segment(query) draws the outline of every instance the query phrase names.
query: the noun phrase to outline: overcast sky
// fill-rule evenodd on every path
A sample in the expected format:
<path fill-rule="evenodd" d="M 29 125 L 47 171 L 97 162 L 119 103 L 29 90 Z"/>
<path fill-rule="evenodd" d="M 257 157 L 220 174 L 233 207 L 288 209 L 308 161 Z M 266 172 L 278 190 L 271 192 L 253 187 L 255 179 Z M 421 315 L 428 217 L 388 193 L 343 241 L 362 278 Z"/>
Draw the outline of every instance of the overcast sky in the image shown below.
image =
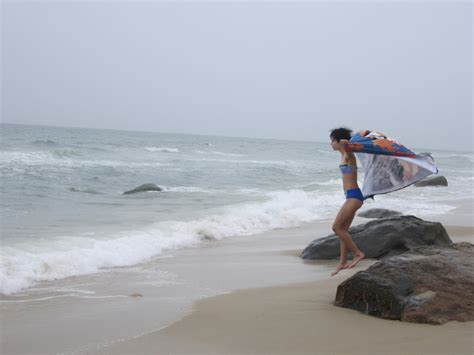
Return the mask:
<path fill-rule="evenodd" d="M 304 140 L 326 142 L 330 128 L 345 125 L 355 129 L 376 129 L 396 138 L 409 147 L 472 150 L 473 120 L 472 22 L 473 6 L 471 2 L 308 2 L 235 2 L 149 1 L 145 2 L 81 1 L 10 1 L 2 1 L 2 122 L 202 134 Z"/>

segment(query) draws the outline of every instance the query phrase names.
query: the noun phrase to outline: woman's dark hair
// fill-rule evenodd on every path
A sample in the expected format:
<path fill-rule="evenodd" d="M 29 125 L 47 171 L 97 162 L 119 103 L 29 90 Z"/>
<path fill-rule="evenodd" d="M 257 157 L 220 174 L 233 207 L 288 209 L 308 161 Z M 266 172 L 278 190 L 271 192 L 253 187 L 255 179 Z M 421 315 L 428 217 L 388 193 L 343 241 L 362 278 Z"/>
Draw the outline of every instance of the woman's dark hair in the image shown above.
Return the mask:
<path fill-rule="evenodd" d="M 337 128 L 330 131 L 330 138 L 334 139 L 338 142 L 342 139 L 350 140 L 350 139 L 352 135 L 352 130 L 349 129 L 344 127 L 339 127 L 341 128 Z"/>

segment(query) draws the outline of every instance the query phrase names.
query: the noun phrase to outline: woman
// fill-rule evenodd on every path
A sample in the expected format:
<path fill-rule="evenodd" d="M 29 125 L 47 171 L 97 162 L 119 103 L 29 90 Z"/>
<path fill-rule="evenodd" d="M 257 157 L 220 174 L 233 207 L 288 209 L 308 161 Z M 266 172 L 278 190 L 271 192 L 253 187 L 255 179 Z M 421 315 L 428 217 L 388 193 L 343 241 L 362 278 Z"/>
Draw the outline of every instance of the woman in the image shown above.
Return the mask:
<path fill-rule="evenodd" d="M 356 159 L 354 153 L 347 151 L 346 147 L 351 137 L 352 131 L 346 128 L 339 128 L 331 130 L 330 136 L 332 149 L 341 152 L 341 164 L 339 167 L 342 173 L 343 187 L 346 197 L 346 201 L 341 208 L 333 224 L 332 228 L 340 240 L 340 261 L 335 270 L 331 275 L 336 275 L 340 270 L 353 267 L 361 260 L 365 257 L 364 253 L 359 249 L 353 241 L 348 231 L 356 212 L 363 204 L 364 199 L 361 191 L 359 188 L 357 180 L 357 168 Z M 349 249 L 352 253 L 353 259 L 350 265 L 347 261 L 347 256 Z"/>

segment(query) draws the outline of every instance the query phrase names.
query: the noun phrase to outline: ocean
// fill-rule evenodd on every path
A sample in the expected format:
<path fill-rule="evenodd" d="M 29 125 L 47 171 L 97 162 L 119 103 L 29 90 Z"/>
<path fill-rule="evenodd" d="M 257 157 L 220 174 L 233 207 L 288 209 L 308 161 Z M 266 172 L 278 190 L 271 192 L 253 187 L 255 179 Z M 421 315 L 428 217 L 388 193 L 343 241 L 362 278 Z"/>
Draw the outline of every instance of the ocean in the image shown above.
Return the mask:
<path fill-rule="evenodd" d="M 271 230 L 297 227 L 309 222 L 334 218 L 344 199 L 339 169 L 339 153 L 331 150 L 329 141 L 324 143 L 211 136 L 1 124 L 0 160 L 1 182 L 1 198 L 0 202 L 1 230 L 0 294 L 11 295 L 45 281 L 96 273 L 107 269 L 147 262 L 167 251 L 200 246 L 204 243 L 212 243 L 228 237 L 250 236 Z M 442 214 L 455 208 L 455 202 L 473 196 L 474 153 L 470 152 L 443 151 L 425 148 L 414 149 L 417 153 L 431 152 L 439 169 L 439 174 L 448 177 L 449 187 L 411 187 L 367 201 L 363 208 L 383 207 L 419 216 Z M 122 193 L 145 183 L 152 183 L 162 188 L 162 192 L 152 191 L 126 195 Z"/>

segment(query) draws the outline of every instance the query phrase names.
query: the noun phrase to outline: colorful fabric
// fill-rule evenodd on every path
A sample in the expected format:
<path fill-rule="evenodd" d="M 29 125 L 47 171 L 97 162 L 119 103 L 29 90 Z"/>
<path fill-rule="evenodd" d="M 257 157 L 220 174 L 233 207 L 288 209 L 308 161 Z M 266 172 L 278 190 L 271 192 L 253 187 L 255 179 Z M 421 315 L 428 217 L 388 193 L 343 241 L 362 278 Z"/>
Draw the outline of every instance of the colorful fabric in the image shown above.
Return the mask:
<path fill-rule="evenodd" d="M 384 133 L 366 130 L 357 133 L 352 137 L 348 145 L 348 150 L 355 152 L 360 152 L 364 153 L 397 156 L 416 157 L 415 153 L 408 149 L 392 138 L 388 138 Z"/>
<path fill-rule="evenodd" d="M 438 170 L 431 155 L 427 154 L 417 154 L 405 147 L 395 140 L 386 136 L 385 134 L 373 131 L 365 130 L 354 135 L 346 146 L 346 150 L 354 152 L 359 160 L 365 173 L 362 191 L 364 198 L 368 198 L 378 194 L 383 194 L 391 192 L 407 187 L 432 174 L 436 174 Z"/>

